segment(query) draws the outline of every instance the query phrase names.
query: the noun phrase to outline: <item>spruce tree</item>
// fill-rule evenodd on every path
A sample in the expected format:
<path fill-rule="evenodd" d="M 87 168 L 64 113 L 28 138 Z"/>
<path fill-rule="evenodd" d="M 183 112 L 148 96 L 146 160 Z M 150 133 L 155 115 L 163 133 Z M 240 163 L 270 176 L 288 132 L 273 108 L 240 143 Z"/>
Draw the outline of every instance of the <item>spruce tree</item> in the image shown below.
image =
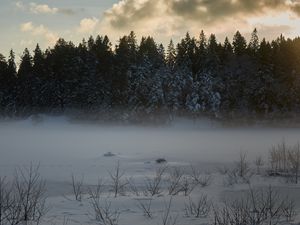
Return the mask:
<path fill-rule="evenodd" d="M 176 59 L 176 50 L 172 39 L 171 39 L 168 45 L 167 50 L 166 62 L 168 67 L 171 69 L 173 69 L 175 65 Z"/>
<path fill-rule="evenodd" d="M 259 47 L 259 39 L 257 29 L 255 28 L 252 33 L 251 36 L 251 38 L 248 45 L 248 50 L 250 54 L 254 57 L 255 57 L 255 54 L 258 53 Z"/>
<path fill-rule="evenodd" d="M 233 42 L 232 43 L 234 52 L 237 56 L 241 56 L 241 55 L 245 54 L 247 45 L 246 39 L 243 37 L 239 31 L 237 31 L 234 36 L 233 38 Z"/>
<path fill-rule="evenodd" d="M 46 65 L 44 64 L 45 60 L 44 54 L 40 48 L 40 47 L 37 43 L 35 50 L 34 49 L 33 64 L 33 71 L 35 76 L 40 78 L 44 78 L 45 75 L 46 77 Z"/>
<path fill-rule="evenodd" d="M 13 79 L 17 77 L 17 72 L 15 60 L 15 54 L 13 50 L 11 49 L 9 54 L 8 63 L 8 76 L 12 78 Z"/>
<path fill-rule="evenodd" d="M 196 70 L 195 68 L 198 77 L 200 73 L 204 71 L 206 66 L 207 60 L 207 45 L 208 45 L 206 36 L 203 30 L 200 33 L 198 44 L 198 46 L 196 49 L 196 58 L 197 60 L 195 64 L 196 64 Z M 197 77 L 195 77 L 195 80 L 197 80 Z"/>
<path fill-rule="evenodd" d="M 33 65 L 32 56 L 31 56 L 29 51 L 26 47 L 21 58 L 20 66 L 18 72 L 18 77 L 21 79 L 27 79 L 33 75 Z"/>

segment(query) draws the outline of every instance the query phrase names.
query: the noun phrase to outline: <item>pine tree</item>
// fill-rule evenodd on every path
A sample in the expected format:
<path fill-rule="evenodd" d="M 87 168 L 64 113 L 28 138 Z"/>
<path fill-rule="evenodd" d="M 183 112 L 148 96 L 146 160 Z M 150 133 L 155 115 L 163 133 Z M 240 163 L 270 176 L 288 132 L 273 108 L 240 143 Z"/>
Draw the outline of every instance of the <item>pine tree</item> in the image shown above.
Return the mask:
<path fill-rule="evenodd" d="M 176 60 L 176 51 L 172 38 L 169 43 L 167 48 L 167 52 L 166 61 L 167 65 L 171 70 L 174 69 L 175 64 Z"/>
<path fill-rule="evenodd" d="M 88 40 L 87 45 L 89 51 L 93 51 L 94 46 L 95 42 L 94 38 L 92 37 L 94 36 L 90 36 Z"/>
<path fill-rule="evenodd" d="M 239 31 L 237 31 L 233 38 L 233 42 L 232 43 L 234 52 L 237 56 L 241 56 L 241 55 L 245 54 L 247 45 L 246 39 L 243 37 Z"/>
<path fill-rule="evenodd" d="M 6 81 L 5 77 L 7 72 L 7 68 L 8 66 L 4 56 L 0 53 L 0 81 L 1 79 L 0 85 L 1 85 L 6 82 Z"/>
<path fill-rule="evenodd" d="M 17 75 L 15 59 L 15 54 L 13 50 L 11 48 L 7 62 L 8 66 L 7 64 L 6 83 L 6 88 L 5 101 L 6 101 L 5 105 L 7 113 L 9 113 L 9 116 L 14 116 L 16 112 L 16 104 L 17 90 L 16 86 L 17 82 Z"/>
<path fill-rule="evenodd" d="M 117 107 L 121 106 L 121 107 L 125 106 L 128 102 L 128 85 L 129 77 L 132 72 L 132 68 L 136 66 L 137 62 L 137 53 L 138 55 L 137 48 L 138 50 L 135 34 L 133 31 L 128 35 L 130 36 L 125 36 L 120 39 L 115 51 L 115 61 L 116 65 L 113 73 L 112 82 L 112 104 Z"/>
<path fill-rule="evenodd" d="M 203 30 L 201 30 L 199 38 L 199 51 L 202 52 L 202 53 L 206 51 L 207 47 L 207 39 L 205 34 Z"/>
<path fill-rule="evenodd" d="M 196 58 L 197 60 L 195 64 L 196 64 L 196 66 L 195 70 L 198 75 L 205 70 L 205 69 L 207 62 L 207 39 L 205 34 L 203 30 L 202 30 L 199 37 L 198 46 L 196 49 Z M 196 80 L 199 78 L 195 77 L 195 81 Z"/>
<path fill-rule="evenodd" d="M 37 43 L 35 50 L 34 49 L 33 64 L 33 71 L 35 76 L 40 78 L 46 76 L 46 70 L 45 72 L 46 66 L 44 63 L 45 61 L 44 54 L 40 48 L 40 47 Z"/>
<path fill-rule="evenodd" d="M 31 56 L 29 51 L 26 47 L 21 58 L 21 61 L 20 66 L 18 72 L 18 77 L 21 79 L 26 79 L 32 76 L 33 71 L 33 67 L 32 56 Z"/>
<path fill-rule="evenodd" d="M 261 65 L 270 65 L 271 61 L 272 52 L 272 48 L 269 42 L 268 43 L 264 37 L 260 44 L 260 46 L 258 52 L 258 59 Z"/>
<path fill-rule="evenodd" d="M 231 43 L 229 41 L 228 37 L 226 37 L 224 43 L 224 45 L 223 49 L 224 47 L 224 52 L 228 53 L 232 53 L 233 49 Z"/>
<path fill-rule="evenodd" d="M 1 106 L 0 110 L 0 114 L 3 114 L 4 109 L 6 106 L 6 100 L 5 102 L 6 94 L 6 86 L 7 82 L 6 77 L 7 67 L 7 63 L 4 56 L 1 53 L 0 55 L 0 106 Z"/>
<path fill-rule="evenodd" d="M 12 78 L 16 78 L 17 76 L 17 72 L 15 60 L 15 54 L 13 50 L 10 50 L 10 52 L 8 60 L 8 75 Z"/>
<path fill-rule="evenodd" d="M 257 29 L 255 28 L 252 33 L 251 36 L 250 43 L 249 41 L 248 48 L 249 52 L 252 56 L 256 56 L 254 55 L 258 52 L 259 48 L 259 39 Z"/>
<path fill-rule="evenodd" d="M 191 68 L 192 64 L 190 56 L 190 47 L 192 39 L 191 38 L 189 33 L 186 33 L 186 34 L 185 38 L 182 39 L 180 43 L 177 44 L 177 51 L 176 64 L 177 66 L 181 66 L 182 63 L 184 66 L 189 65 L 187 66 Z"/>
<path fill-rule="evenodd" d="M 2 85 L 6 84 L 7 80 L 6 79 L 7 68 L 8 66 L 4 56 L 0 53 L 0 85 L 1 89 L 4 88 L 5 90 L 5 86 Z"/>
<path fill-rule="evenodd" d="M 218 65 L 219 67 L 219 60 L 218 44 L 216 38 L 216 36 L 212 34 L 209 39 L 208 43 L 206 61 L 206 72 L 210 71 L 211 72 L 215 72 L 219 70 Z"/>
<path fill-rule="evenodd" d="M 36 83 L 32 81 L 34 77 L 33 72 L 33 62 L 32 57 L 28 49 L 26 47 L 21 58 L 20 66 L 18 72 L 17 99 L 16 97 L 17 105 L 17 109 L 18 113 L 22 112 L 26 114 L 31 114 L 35 105 L 35 101 L 34 100 L 36 96 L 35 95 L 34 89 L 36 88 Z"/>
<path fill-rule="evenodd" d="M 159 66 L 164 66 L 166 61 L 166 56 L 165 49 L 163 44 L 159 44 L 158 49 L 158 58 Z"/>
<path fill-rule="evenodd" d="M 229 37 L 226 37 L 223 45 L 221 50 L 220 57 L 221 64 L 224 65 L 227 63 L 232 56 L 233 54 L 233 48 L 228 38 Z"/>

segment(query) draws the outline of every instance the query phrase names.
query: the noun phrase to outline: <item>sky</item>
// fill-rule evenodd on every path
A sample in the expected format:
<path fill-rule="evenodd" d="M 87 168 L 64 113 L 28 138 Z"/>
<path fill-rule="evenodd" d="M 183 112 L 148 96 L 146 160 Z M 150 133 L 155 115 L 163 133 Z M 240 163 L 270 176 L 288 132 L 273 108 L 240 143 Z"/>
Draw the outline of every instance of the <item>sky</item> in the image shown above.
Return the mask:
<path fill-rule="evenodd" d="M 288 37 L 295 37 L 300 35 L 300 0 L 15 0 L 0 0 L 0 53 L 6 56 L 11 48 L 20 56 L 26 46 L 32 51 L 38 42 L 43 49 L 53 46 L 59 37 L 72 41 L 77 45 L 83 38 L 87 38 L 91 35 L 108 35 L 112 43 L 116 44 L 118 39 L 132 30 L 136 32 L 138 39 L 142 36 L 151 35 L 159 42 L 166 45 L 170 39 L 177 41 L 188 32 L 197 37 L 202 29 L 208 35 L 213 32 L 216 36 L 221 43 L 227 35 L 230 39 L 238 29 L 248 38 L 254 28 L 257 28 L 261 38 L 273 39 L 282 34 Z"/>

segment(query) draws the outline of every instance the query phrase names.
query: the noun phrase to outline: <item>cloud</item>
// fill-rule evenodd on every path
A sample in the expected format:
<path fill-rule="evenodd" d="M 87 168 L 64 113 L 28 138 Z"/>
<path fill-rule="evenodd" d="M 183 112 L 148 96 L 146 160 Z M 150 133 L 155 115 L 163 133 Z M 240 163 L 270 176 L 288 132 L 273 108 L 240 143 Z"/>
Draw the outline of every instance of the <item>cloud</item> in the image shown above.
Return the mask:
<path fill-rule="evenodd" d="M 31 2 L 29 5 L 30 12 L 34 13 L 35 14 L 56 14 L 58 12 L 58 8 L 52 8 L 46 4 L 38 4 Z"/>
<path fill-rule="evenodd" d="M 58 9 L 58 13 L 66 15 L 73 15 L 77 13 L 72 9 L 68 8 L 64 8 L 62 9 Z"/>
<path fill-rule="evenodd" d="M 256 26 L 259 31 L 259 34 L 263 37 L 267 38 L 268 39 L 272 39 L 273 37 L 277 37 L 281 34 L 285 34 L 284 35 L 291 33 L 293 31 L 293 27 L 292 27 L 288 25 L 269 25 L 259 24 Z"/>
<path fill-rule="evenodd" d="M 34 44 L 32 40 L 21 40 L 19 44 L 21 45 L 19 46 L 25 47 L 32 46 Z"/>
<path fill-rule="evenodd" d="M 35 26 L 32 22 L 29 22 L 21 24 L 20 29 L 22 32 L 26 32 L 29 33 L 33 36 L 38 36 L 42 37 L 46 40 L 48 45 L 52 45 L 55 44 L 59 37 L 58 36 L 58 35 L 43 25 Z"/>
<path fill-rule="evenodd" d="M 22 32 L 28 32 L 33 30 L 34 28 L 32 22 L 29 22 L 21 24 L 21 26 L 20 27 Z"/>
<path fill-rule="evenodd" d="M 257 26 L 263 23 L 264 18 L 270 16 L 276 16 L 281 13 L 288 13 L 290 17 L 295 16 L 298 23 L 300 16 L 300 0 L 120 0 L 104 13 L 103 19 L 99 24 L 99 32 L 106 33 L 116 36 L 121 35 L 131 30 L 137 31 L 138 37 L 145 35 L 151 35 L 165 43 L 170 38 L 177 39 L 181 37 L 184 33 L 188 31 L 193 35 L 197 36 L 202 28 L 208 33 L 215 33 L 218 37 L 223 38 L 227 35 L 231 37 L 237 30 L 246 33 L 253 30 Z M 286 32 L 290 29 L 286 25 L 282 26 L 280 20 L 277 27 L 279 32 Z M 269 30 L 272 34 L 277 32 L 270 27 L 262 27 L 262 34 L 268 34 L 264 31 Z M 253 18 L 260 20 L 254 24 L 249 22 Z"/>
<path fill-rule="evenodd" d="M 105 16 L 110 22 L 110 23 L 113 27 L 120 28 L 128 25 L 134 22 L 138 22 L 141 18 L 143 20 L 154 16 L 158 9 L 158 4 L 162 1 L 160 0 L 123 0 L 118 3 L 113 5 L 113 7 L 105 12 Z"/>
<path fill-rule="evenodd" d="M 296 15 L 300 17 L 300 3 L 298 2 L 294 2 L 291 8 L 292 10 Z"/>
<path fill-rule="evenodd" d="M 287 10 L 289 9 L 294 12 L 300 12 L 300 4 L 294 1 L 288 0 L 121 0 L 110 9 L 105 12 L 105 17 L 109 22 L 112 27 L 121 28 L 128 26 L 134 23 L 141 23 L 154 17 L 161 17 L 162 19 L 169 17 L 176 19 L 188 21 L 198 21 L 198 23 L 205 25 L 214 23 L 226 20 L 230 20 L 234 17 L 241 20 L 248 16 L 258 15 L 267 12 L 265 11 Z"/>
<path fill-rule="evenodd" d="M 199 23 L 206 24 L 210 24 L 229 19 L 233 17 L 240 18 L 262 14 L 268 11 L 272 11 L 289 10 L 300 14 L 300 3 L 290 0 L 121 0 L 110 9 L 106 11 L 105 16 L 113 27 L 118 28 L 127 26 L 132 23 L 139 23 L 154 16 L 160 16 L 163 18 L 169 16 L 186 20 L 193 21 L 198 20 Z"/>
<path fill-rule="evenodd" d="M 94 17 L 92 18 L 85 18 L 80 21 L 80 24 L 78 28 L 77 29 L 78 32 L 81 33 L 87 33 L 92 34 L 95 30 L 96 27 L 99 22 L 99 19 L 98 19 Z"/>
<path fill-rule="evenodd" d="M 67 15 L 73 15 L 76 13 L 73 9 L 67 8 L 62 8 L 50 7 L 49 5 L 45 4 L 38 4 L 34 2 L 30 2 L 29 4 L 25 4 L 21 1 L 19 1 L 15 3 L 15 6 L 18 10 L 27 11 L 33 14 L 58 14 L 56 13 Z"/>
<path fill-rule="evenodd" d="M 25 10 L 26 8 L 26 6 L 22 3 L 24 2 L 19 1 L 17 2 L 15 2 L 15 7 L 20 10 Z"/>

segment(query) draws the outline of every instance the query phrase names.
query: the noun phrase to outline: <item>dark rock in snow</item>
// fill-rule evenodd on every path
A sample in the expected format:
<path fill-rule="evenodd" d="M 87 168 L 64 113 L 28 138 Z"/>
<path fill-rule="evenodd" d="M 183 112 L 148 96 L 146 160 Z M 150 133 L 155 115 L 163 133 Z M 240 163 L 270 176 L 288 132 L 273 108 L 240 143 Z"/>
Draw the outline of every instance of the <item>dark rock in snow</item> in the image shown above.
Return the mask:
<path fill-rule="evenodd" d="M 108 152 L 103 155 L 105 157 L 112 157 L 117 156 L 111 152 Z"/>
<path fill-rule="evenodd" d="M 168 162 L 167 161 L 167 160 L 163 158 L 158 158 L 157 160 L 156 158 L 156 163 L 160 164 Z"/>

